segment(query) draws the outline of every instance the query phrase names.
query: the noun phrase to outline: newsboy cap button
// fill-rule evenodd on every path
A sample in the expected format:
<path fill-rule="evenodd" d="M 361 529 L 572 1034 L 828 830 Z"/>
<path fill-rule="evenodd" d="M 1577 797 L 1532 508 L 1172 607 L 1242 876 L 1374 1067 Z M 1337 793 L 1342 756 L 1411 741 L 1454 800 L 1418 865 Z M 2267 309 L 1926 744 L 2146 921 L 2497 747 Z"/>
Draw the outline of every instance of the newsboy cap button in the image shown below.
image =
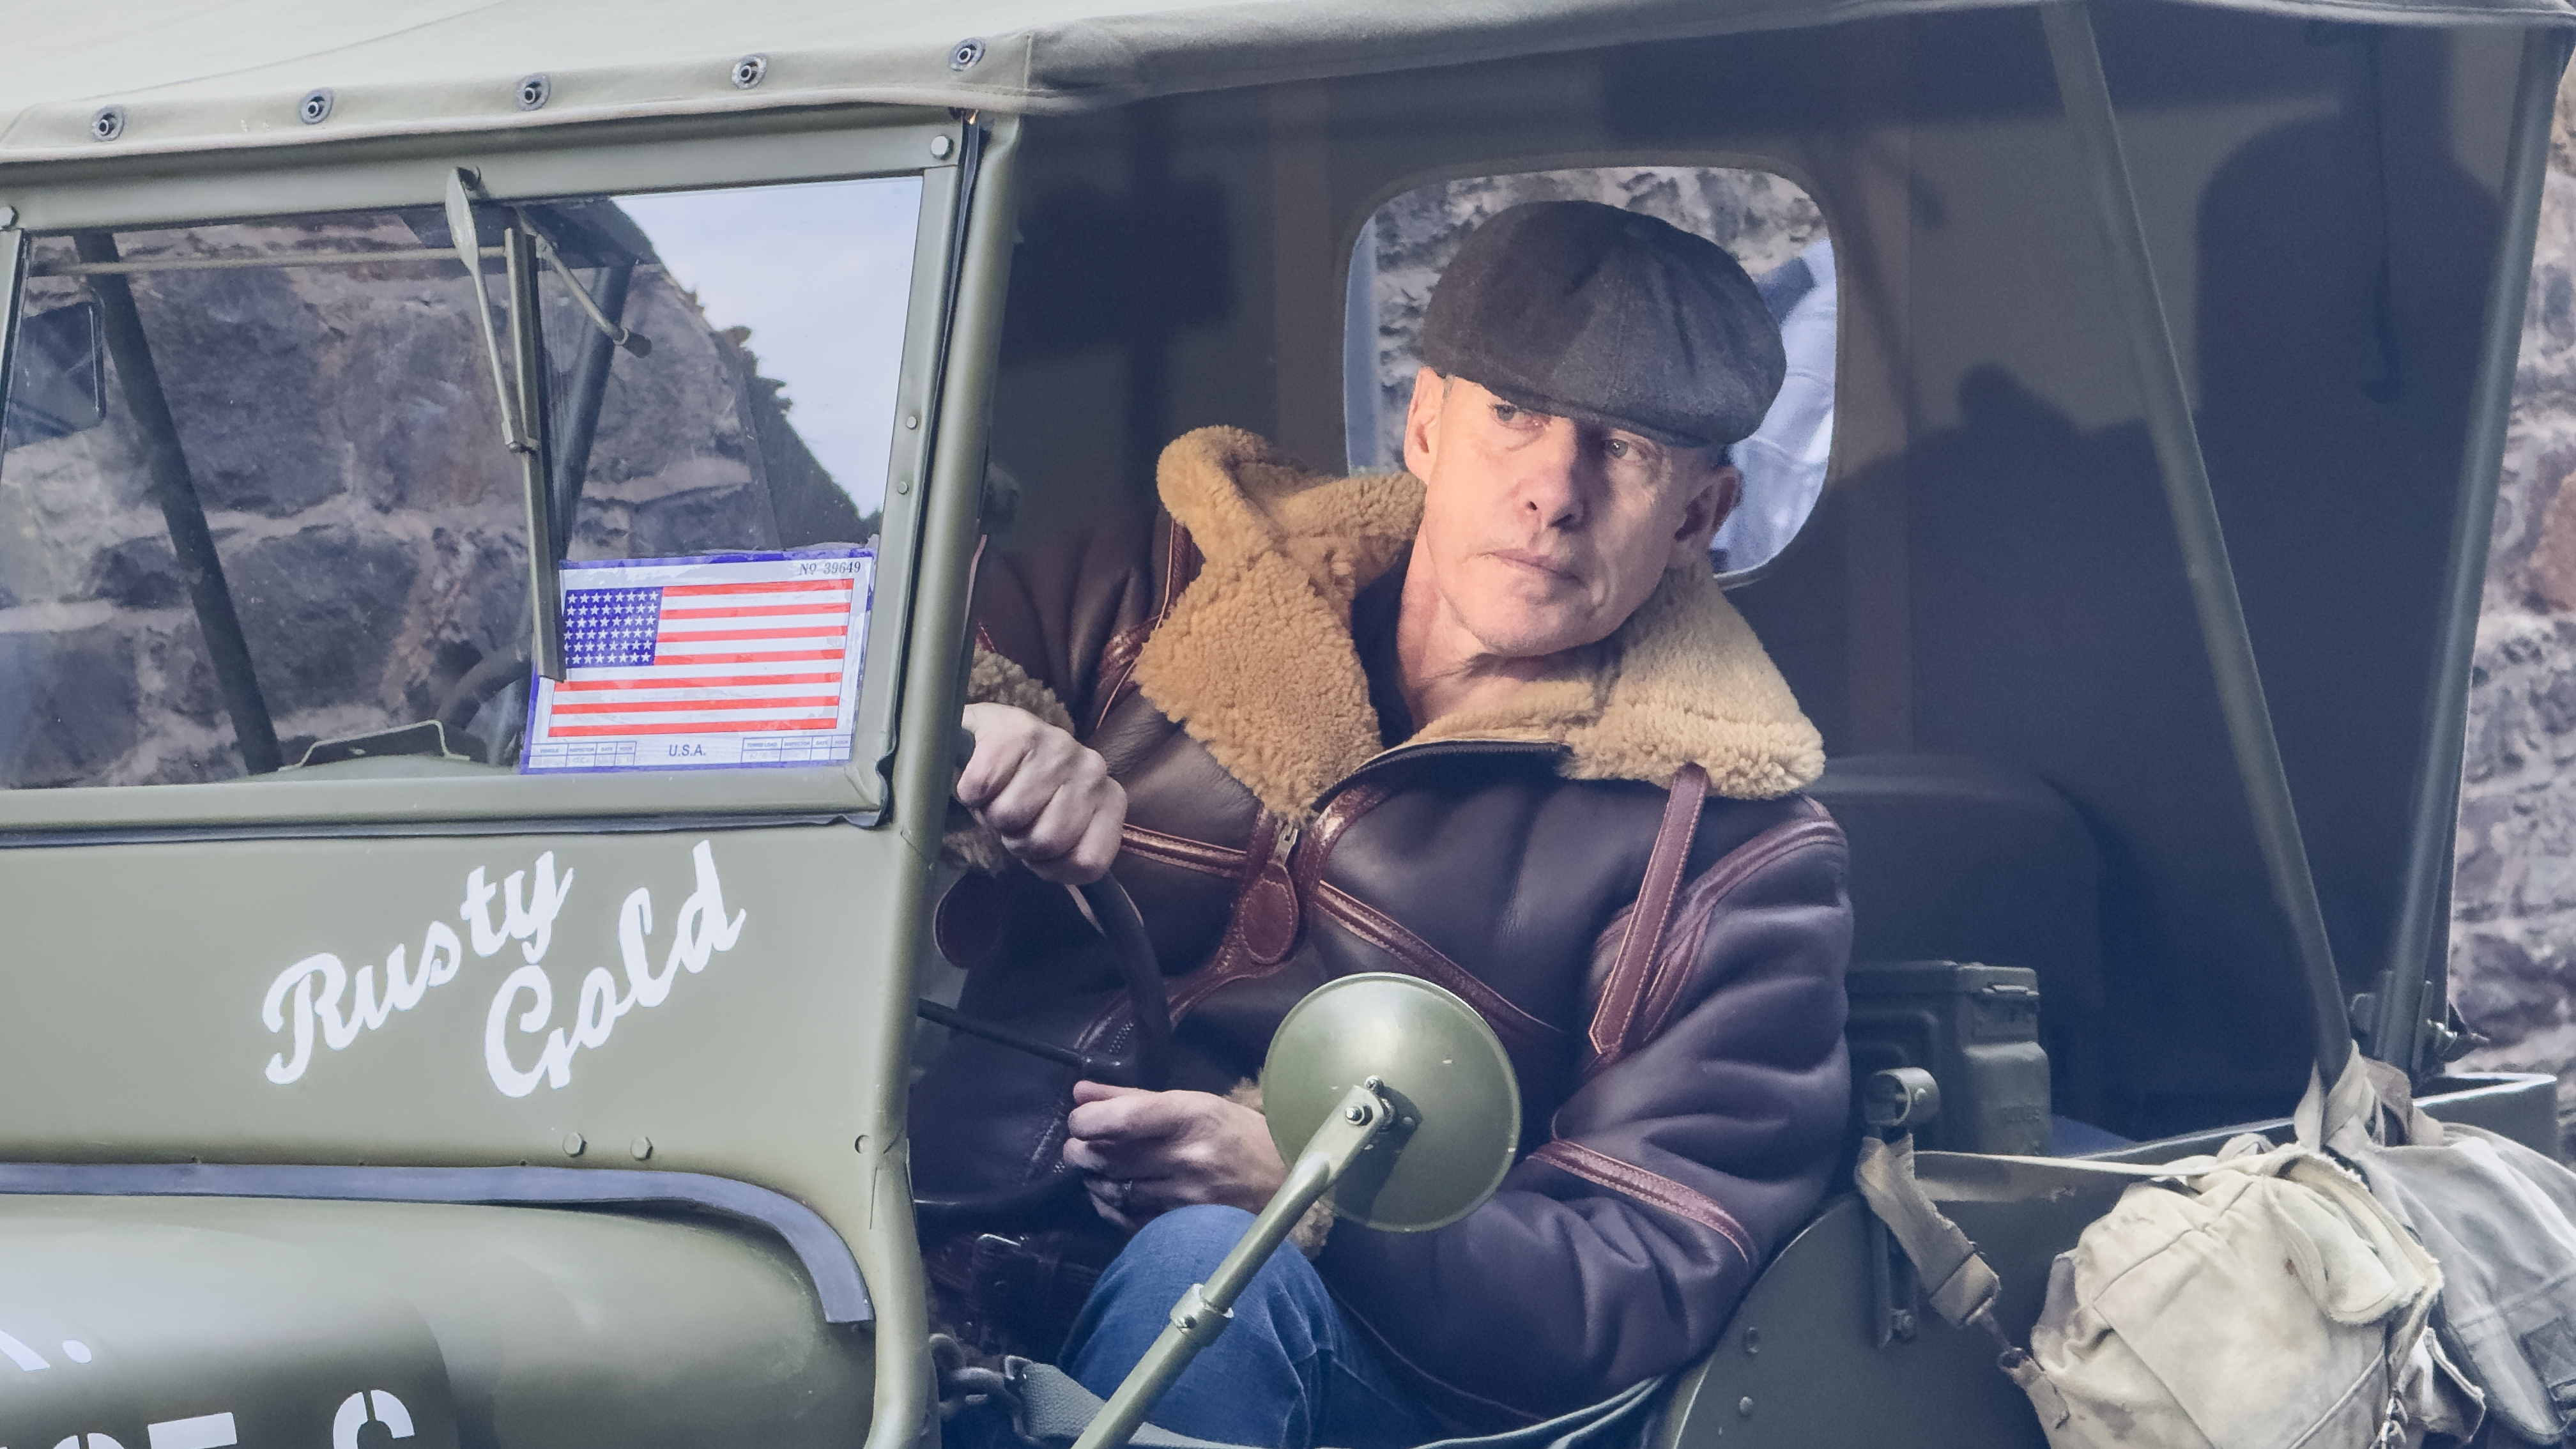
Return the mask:
<path fill-rule="evenodd" d="M 1785 378 L 1786 360 L 1778 327 L 1746 272 L 1722 247 L 1652 217 L 1592 202 L 1558 201 L 1517 205 L 1486 220 L 1468 236 L 1431 294 L 1421 348 L 1425 363 L 1533 410 L 1627 430 L 1674 447 L 1710 447 L 1736 442 L 1757 429 Z"/>

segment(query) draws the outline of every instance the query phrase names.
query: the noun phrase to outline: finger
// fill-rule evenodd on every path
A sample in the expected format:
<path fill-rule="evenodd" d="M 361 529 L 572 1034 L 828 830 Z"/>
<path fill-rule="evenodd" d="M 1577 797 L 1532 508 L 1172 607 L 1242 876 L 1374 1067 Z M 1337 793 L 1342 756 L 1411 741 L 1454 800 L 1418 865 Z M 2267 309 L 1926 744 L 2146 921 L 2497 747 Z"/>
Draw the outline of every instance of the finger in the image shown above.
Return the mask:
<path fill-rule="evenodd" d="M 1055 864 L 1061 878 L 1067 884 L 1086 884 L 1107 875 L 1121 850 L 1126 801 L 1124 789 L 1114 780 L 1104 781 L 1109 799 L 1103 807 L 1095 810 L 1081 840 Z"/>
<path fill-rule="evenodd" d="M 1090 1102 L 1107 1100 L 1116 1097 L 1141 1094 L 1148 1089 L 1125 1086 L 1085 1079 L 1076 1081 L 1072 1090 L 1072 1098 L 1077 1105 Z"/>
<path fill-rule="evenodd" d="M 1133 1233 L 1142 1226 L 1142 1222 L 1121 1210 L 1119 1189 L 1116 1183 L 1101 1179 L 1092 1179 L 1086 1183 L 1086 1192 L 1096 1213 L 1105 1220 L 1125 1231 Z"/>
<path fill-rule="evenodd" d="M 1079 885 L 1101 878 L 1117 855 L 1125 806 L 1124 791 L 1106 777 L 1105 768 L 1096 771 L 1097 778 L 1080 781 L 1059 791 L 1024 838 L 1015 842 L 1005 836 L 1005 843 L 1042 878 L 1064 884 Z"/>
<path fill-rule="evenodd" d="M 955 787 L 958 799 L 972 808 L 981 808 L 1015 776 L 1036 738 L 1036 718 L 1012 707 L 987 703 L 968 704 L 961 713 L 961 722 L 976 738 L 975 748 Z"/>
<path fill-rule="evenodd" d="M 1077 1105 L 1068 1116 L 1068 1136 L 1098 1143 L 1137 1143 L 1166 1140 L 1186 1130 L 1192 1118 L 1186 1108 L 1171 1099 L 1200 1094 L 1166 1093 L 1139 1091 Z"/>
<path fill-rule="evenodd" d="M 1017 842 L 1024 859 L 1053 861 L 1071 853 L 1082 841 L 1093 819 L 1107 803 L 1102 787 L 1107 783 L 1104 770 L 1081 760 L 1057 781 L 1054 792 Z"/>
<path fill-rule="evenodd" d="M 1099 758 L 1063 732 L 1042 725 L 1032 734 L 1010 777 L 978 811 L 979 817 L 1013 845 L 1015 855 L 1023 852 L 1025 839 L 1060 792 L 1083 778 L 1086 760 Z M 1098 768 L 1105 776 L 1105 763 Z"/>

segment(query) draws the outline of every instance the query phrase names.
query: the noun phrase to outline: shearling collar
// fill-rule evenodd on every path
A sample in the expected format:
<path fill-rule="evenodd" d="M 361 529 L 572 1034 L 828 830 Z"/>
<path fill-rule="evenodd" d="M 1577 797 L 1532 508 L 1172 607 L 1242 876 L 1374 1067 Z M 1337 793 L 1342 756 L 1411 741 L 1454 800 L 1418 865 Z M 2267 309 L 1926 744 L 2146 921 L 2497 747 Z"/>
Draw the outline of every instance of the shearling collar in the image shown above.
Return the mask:
<path fill-rule="evenodd" d="M 1422 512 L 1422 483 L 1404 473 L 1330 479 L 1303 471 L 1253 434 L 1212 427 L 1179 438 L 1160 457 L 1160 500 L 1191 536 L 1206 562 L 1143 649 L 1133 677 L 1144 696 L 1208 748 L 1275 816 L 1302 821 L 1320 794 L 1383 749 L 1350 626 L 1353 597 L 1408 553 Z M 1823 769 L 1821 741 L 1755 637 L 1704 568 L 1671 570 L 1648 601 L 1607 641 L 1569 656 L 1559 674 L 1529 682 L 1492 707 L 1443 716 L 1406 743 L 1492 738 L 1562 746 L 1567 777 L 1668 783 L 1685 763 L 1702 765 L 1716 794 L 1745 799 L 1779 797 L 1812 781 Z"/>

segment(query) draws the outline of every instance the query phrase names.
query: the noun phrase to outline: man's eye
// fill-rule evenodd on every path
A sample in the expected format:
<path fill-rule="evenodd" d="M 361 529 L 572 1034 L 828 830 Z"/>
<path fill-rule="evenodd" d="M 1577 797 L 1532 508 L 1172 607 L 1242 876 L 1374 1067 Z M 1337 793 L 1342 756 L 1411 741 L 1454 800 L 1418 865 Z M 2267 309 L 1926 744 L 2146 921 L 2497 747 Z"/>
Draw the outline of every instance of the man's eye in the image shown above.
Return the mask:
<path fill-rule="evenodd" d="M 1493 407 L 1493 415 L 1498 422 L 1509 423 L 1515 421 L 1520 415 L 1521 409 L 1515 405 L 1504 403 L 1495 403 Z"/>
<path fill-rule="evenodd" d="M 1613 437 L 1604 440 L 1604 452 L 1613 459 L 1627 459 L 1633 451 L 1632 445 L 1627 440 Z"/>

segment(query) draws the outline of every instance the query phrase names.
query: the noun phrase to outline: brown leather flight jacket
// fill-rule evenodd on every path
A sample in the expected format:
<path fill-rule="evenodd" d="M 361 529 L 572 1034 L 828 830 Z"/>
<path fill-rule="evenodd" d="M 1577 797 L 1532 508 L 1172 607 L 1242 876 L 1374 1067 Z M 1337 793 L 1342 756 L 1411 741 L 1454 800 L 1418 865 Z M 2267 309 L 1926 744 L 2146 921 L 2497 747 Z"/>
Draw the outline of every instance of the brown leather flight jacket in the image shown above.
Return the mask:
<path fill-rule="evenodd" d="M 1421 484 L 1405 476 L 1316 479 L 1243 433 L 1210 429 L 1175 442 L 1161 463 L 1162 516 L 1100 525 L 1055 549 L 986 562 L 973 693 L 1054 717 L 1103 754 L 1130 800 L 1118 875 L 1147 921 L 1177 1017 L 1174 1086 L 1223 1093 L 1256 1074 L 1283 1013 L 1321 981 L 1364 970 L 1409 972 L 1458 992 L 1492 1025 L 1516 1065 L 1524 1101 L 1522 1156 L 1490 1202 L 1451 1227 L 1413 1235 L 1335 1224 L 1316 1262 L 1335 1296 L 1454 1427 L 1485 1431 L 1571 1410 L 1706 1354 L 1765 1257 L 1814 1210 L 1841 1147 L 1850 1107 L 1842 977 L 1850 941 L 1843 838 L 1822 807 L 1793 792 L 1821 769 L 1821 745 L 1757 643 L 1703 570 L 1676 570 L 1619 633 L 1494 709 L 1444 718 L 1392 750 L 1383 747 L 1349 626 L 1352 596 L 1403 559 L 1420 516 Z M 941 904 L 941 944 L 970 971 L 961 1008 L 1094 1051 L 1121 1051 L 1131 1027 L 1113 968 L 1065 893 L 1004 862 L 986 842 L 984 864 Z M 1058 1170 L 1072 1073 L 960 1035 L 914 1088 L 915 1178 L 935 1191 L 1006 1188 Z M 1660 832 L 1680 870 L 1647 879 Z"/>

